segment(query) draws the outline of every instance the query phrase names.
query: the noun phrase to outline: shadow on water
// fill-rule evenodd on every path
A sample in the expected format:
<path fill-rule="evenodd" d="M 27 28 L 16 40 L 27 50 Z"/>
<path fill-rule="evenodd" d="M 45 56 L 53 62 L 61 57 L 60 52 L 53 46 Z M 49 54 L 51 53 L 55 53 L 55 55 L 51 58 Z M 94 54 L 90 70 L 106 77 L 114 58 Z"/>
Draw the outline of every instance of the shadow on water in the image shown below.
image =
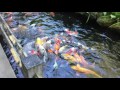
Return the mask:
<path fill-rule="evenodd" d="M 49 13 L 45 12 L 40 12 L 39 15 L 36 15 L 24 18 L 25 19 L 21 19 L 23 16 L 16 12 L 15 11 L 14 19 L 15 17 L 14 26 L 15 27 L 17 27 L 17 24 L 24 24 L 28 25 L 29 29 L 21 36 L 21 34 L 19 33 L 14 33 L 18 39 L 20 39 L 24 40 L 24 43 L 28 43 L 36 38 L 39 34 L 43 35 L 44 37 L 44 34 L 48 36 L 52 36 L 56 34 L 57 33 L 64 32 L 62 31 L 66 28 L 68 28 L 71 30 L 77 30 L 79 33 L 80 38 L 76 38 L 76 42 L 80 42 L 89 47 L 95 48 L 96 49 L 94 52 L 92 51 L 87 50 L 87 51 L 83 53 L 83 55 L 87 61 L 91 62 L 91 63 L 95 62 L 95 66 L 94 70 L 104 77 L 110 78 L 119 77 L 120 77 L 120 46 L 120 36 L 118 33 L 114 32 L 112 32 L 104 28 L 102 28 L 93 21 L 94 22 L 88 22 L 86 25 L 85 22 L 86 18 L 83 17 L 72 13 L 57 13 L 56 12 L 55 17 L 50 16 Z M 52 60 L 47 63 L 45 68 L 44 71 L 44 77 L 51 78 L 55 77 L 60 78 L 69 78 L 75 77 L 73 78 L 78 78 L 83 77 L 81 78 L 86 78 L 87 76 L 83 74 L 78 74 L 73 70 L 72 70 L 66 60 L 60 60 L 58 61 L 59 67 L 57 70 L 53 70 L 53 66 L 54 60 Z M 44 30 L 44 32 L 45 33 L 41 34 L 41 31 L 36 30 L 39 28 L 42 30 Z"/>

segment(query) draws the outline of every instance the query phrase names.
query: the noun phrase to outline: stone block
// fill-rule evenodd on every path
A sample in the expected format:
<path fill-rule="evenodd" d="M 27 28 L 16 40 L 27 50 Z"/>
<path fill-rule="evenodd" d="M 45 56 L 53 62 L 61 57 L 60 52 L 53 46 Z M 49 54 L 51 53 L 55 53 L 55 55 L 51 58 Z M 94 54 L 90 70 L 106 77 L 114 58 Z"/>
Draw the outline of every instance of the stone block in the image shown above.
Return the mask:
<path fill-rule="evenodd" d="M 40 59 L 37 55 L 31 55 L 33 56 L 29 56 L 22 59 L 22 70 L 25 78 L 32 78 L 37 74 L 39 74 L 40 77 L 42 77 L 42 74 L 43 70 L 42 72 L 43 68 L 43 61 L 41 60 Z"/>

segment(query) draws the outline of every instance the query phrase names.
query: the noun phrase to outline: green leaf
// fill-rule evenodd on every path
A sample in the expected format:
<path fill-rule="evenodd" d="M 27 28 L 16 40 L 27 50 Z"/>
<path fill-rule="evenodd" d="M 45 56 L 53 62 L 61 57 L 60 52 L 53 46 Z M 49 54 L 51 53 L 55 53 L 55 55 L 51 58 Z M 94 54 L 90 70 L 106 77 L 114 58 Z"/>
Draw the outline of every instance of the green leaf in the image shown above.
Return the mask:
<path fill-rule="evenodd" d="M 104 16 L 107 15 L 107 12 L 103 12 Z"/>
<path fill-rule="evenodd" d="M 118 18 L 120 18 L 120 12 L 112 12 L 112 15 L 114 15 Z"/>
<path fill-rule="evenodd" d="M 117 17 L 116 16 L 111 14 L 110 16 L 112 20 L 113 19 Z"/>

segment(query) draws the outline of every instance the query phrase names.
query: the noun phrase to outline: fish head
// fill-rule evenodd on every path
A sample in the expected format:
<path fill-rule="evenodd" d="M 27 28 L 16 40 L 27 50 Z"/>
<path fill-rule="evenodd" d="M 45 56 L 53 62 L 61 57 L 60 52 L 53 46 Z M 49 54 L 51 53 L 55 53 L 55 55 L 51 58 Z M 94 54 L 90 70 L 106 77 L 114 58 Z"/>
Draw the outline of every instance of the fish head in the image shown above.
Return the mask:
<path fill-rule="evenodd" d="M 60 48 L 60 44 L 56 43 L 55 42 L 54 48 L 57 52 Z"/>
<path fill-rule="evenodd" d="M 37 51 L 43 55 L 45 51 L 44 47 L 40 45 L 38 46 L 37 47 Z"/>
<path fill-rule="evenodd" d="M 66 54 L 62 54 L 64 58 L 65 59 L 74 61 L 75 59 L 72 55 Z"/>
<path fill-rule="evenodd" d="M 53 17 L 55 17 L 55 13 L 54 12 L 50 12 L 50 15 Z"/>
<path fill-rule="evenodd" d="M 64 29 L 65 32 L 69 32 L 69 29 Z"/>
<path fill-rule="evenodd" d="M 72 54 L 72 50 L 71 49 L 67 51 L 66 54 L 72 55 L 70 54 Z"/>
<path fill-rule="evenodd" d="M 69 54 L 70 55 L 75 53 L 76 52 L 76 48 L 73 47 L 69 49 L 66 53 L 67 54 Z"/>
<path fill-rule="evenodd" d="M 70 67 L 74 70 L 77 70 L 77 66 L 75 65 L 74 65 Z"/>
<path fill-rule="evenodd" d="M 72 69 L 78 71 L 80 71 L 81 66 L 79 65 L 81 64 L 79 64 L 71 66 Z"/>
<path fill-rule="evenodd" d="M 73 46 L 70 50 L 73 52 L 77 51 L 76 50 L 75 46 L 74 48 Z"/>
<path fill-rule="evenodd" d="M 23 25 L 18 25 L 18 27 L 20 30 L 24 30 L 28 29 L 28 28 L 26 24 L 21 24 Z"/>
<path fill-rule="evenodd" d="M 62 42 L 59 38 L 55 38 L 55 43 L 60 44 Z"/>
<path fill-rule="evenodd" d="M 68 54 L 63 54 L 61 55 L 64 59 L 68 59 Z"/>
<path fill-rule="evenodd" d="M 76 51 L 74 54 L 75 57 L 79 57 L 78 53 Z"/>
<path fill-rule="evenodd" d="M 36 41 L 36 45 L 43 45 L 44 44 L 43 40 L 42 40 L 39 38 L 37 38 Z"/>

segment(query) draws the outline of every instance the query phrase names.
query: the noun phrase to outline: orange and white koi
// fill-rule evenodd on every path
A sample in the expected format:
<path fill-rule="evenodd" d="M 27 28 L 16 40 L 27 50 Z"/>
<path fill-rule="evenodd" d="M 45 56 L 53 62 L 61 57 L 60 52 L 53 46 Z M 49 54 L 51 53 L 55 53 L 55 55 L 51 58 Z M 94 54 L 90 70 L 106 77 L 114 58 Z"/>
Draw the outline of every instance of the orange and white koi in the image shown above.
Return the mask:
<path fill-rule="evenodd" d="M 67 54 L 71 55 L 75 53 L 76 52 L 76 48 L 73 47 L 69 49 L 66 53 Z"/>
<path fill-rule="evenodd" d="M 88 63 L 82 55 L 78 55 L 78 53 L 74 53 L 74 57 L 76 58 L 77 62 L 78 62 L 84 65 L 85 66 L 89 65 L 88 64 Z"/>
<path fill-rule="evenodd" d="M 36 55 L 40 56 L 40 53 L 34 50 L 29 51 L 27 52 L 30 53 L 32 55 L 36 54 Z"/>
<path fill-rule="evenodd" d="M 5 14 L 12 15 L 14 13 L 10 12 L 4 12 Z"/>
<path fill-rule="evenodd" d="M 76 31 L 71 31 L 68 29 L 63 30 L 69 35 L 76 36 L 78 35 L 78 32 Z"/>
<path fill-rule="evenodd" d="M 6 21 L 8 24 L 9 26 L 13 20 L 13 18 L 11 14 L 7 19 Z"/>

